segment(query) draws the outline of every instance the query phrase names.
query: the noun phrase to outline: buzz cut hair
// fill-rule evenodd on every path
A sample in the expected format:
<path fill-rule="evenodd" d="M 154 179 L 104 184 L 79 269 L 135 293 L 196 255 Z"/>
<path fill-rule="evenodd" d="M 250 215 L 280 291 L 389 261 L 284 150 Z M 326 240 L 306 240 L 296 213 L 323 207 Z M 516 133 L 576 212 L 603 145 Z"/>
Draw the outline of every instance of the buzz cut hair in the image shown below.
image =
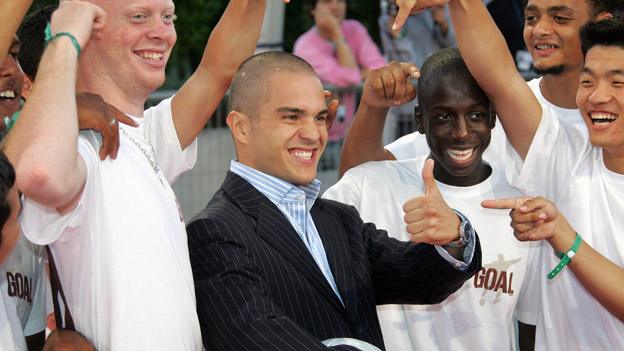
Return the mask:
<path fill-rule="evenodd" d="M 581 42 L 581 48 L 584 55 L 594 46 L 599 46 L 618 47 L 624 49 L 624 21 L 613 19 L 608 19 L 596 22 L 589 23 L 582 27 L 580 32 Z"/>
<path fill-rule="evenodd" d="M 317 78 L 318 76 L 310 64 L 301 58 L 289 53 L 278 51 L 270 51 L 254 55 L 243 62 L 233 79 L 230 88 L 229 111 L 236 111 L 248 115 L 253 115 L 258 109 L 260 103 L 265 100 L 266 95 L 270 93 L 265 85 L 270 75 L 279 72 L 287 72 L 308 74 Z"/>
<path fill-rule="evenodd" d="M 426 59 L 421 68 L 420 73 L 420 77 L 418 81 L 418 103 L 421 108 L 427 108 L 430 88 L 432 81 L 437 81 L 446 76 L 454 77 L 457 80 L 462 80 L 474 82 L 476 86 L 480 88 L 471 74 L 460 52 L 457 48 L 445 48 L 434 53 Z"/>

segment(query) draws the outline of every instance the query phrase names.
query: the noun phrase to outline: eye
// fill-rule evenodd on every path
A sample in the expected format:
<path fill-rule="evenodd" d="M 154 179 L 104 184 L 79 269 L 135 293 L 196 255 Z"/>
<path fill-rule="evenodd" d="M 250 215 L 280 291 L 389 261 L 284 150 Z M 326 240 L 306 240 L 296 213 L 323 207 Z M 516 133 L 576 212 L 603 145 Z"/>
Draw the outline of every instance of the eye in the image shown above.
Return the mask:
<path fill-rule="evenodd" d="M 624 81 L 614 81 L 613 80 L 612 85 L 615 87 L 619 88 L 624 87 Z"/>
<path fill-rule="evenodd" d="M 572 20 L 571 18 L 559 15 L 556 15 L 552 18 L 556 21 L 555 22 L 562 24 L 570 22 Z"/>
<path fill-rule="evenodd" d="M 323 114 L 324 115 L 319 115 L 315 117 L 315 120 L 318 121 L 325 122 L 327 119 L 327 115 Z"/>
<path fill-rule="evenodd" d="M 485 117 L 485 113 L 483 112 L 476 112 L 476 111 L 468 114 L 468 119 L 472 121 L 478 121 L 476 122 L 483 120 Z"/>
<path fill-rule="evenodd" d="M 297 115 L 286 115 L 282 117 L 284 118 L 283 119 L 287 121 L 295 121 L 299 118 L 298 117 Z"/>
<path fill-rule="evenodd" d="M 537 19 L 538 18 L 534 15 L 526 15 L 525 18 L 525 22 L 528 24 L 533 24 Z"/>
<path fill-rule="evenodd" d="M 452 118 L 449 114 L 445 113 L 441 113 L 434 116 L 435 121 L 440 122 L 446 122 L 451 120 Z"/>
<path fill-rule="evenodd" d="M 581 79 L 580 84 L 583 87 L 590 87 L 594 84 L 593 83 L 591 80 L 587 79 Z"/>
<path fill-rule="evenodd" d="M 169 13 L 171 14 L 166 14 L 162 16 L 161 15 L 164 24 L 172 24 L 177 20 L 177 16 L 173 13 Z"/>
<path fill-rule="evenodd" d="M 143 13 L 135 13 L 130 16 L 131 22 L 136 23 L 142 23 L 147 21 L 148 19 L 149 21 L 149 17 L 147 14 Z"/>

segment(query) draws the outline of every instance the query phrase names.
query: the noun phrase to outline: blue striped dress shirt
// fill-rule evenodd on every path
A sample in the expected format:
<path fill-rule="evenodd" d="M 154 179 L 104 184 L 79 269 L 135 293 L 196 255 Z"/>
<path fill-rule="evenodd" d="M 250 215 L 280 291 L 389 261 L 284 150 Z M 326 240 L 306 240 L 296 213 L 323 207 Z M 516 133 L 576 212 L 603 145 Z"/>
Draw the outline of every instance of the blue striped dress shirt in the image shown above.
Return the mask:
<path fill-rule="evenodd" d="M 233 160 L 230 167 L 230 171 L 238 175 L 247 181 L 280 209 L 288 219 L 300 237 L 340 301 L 343 303 L 328 262 L 324 246 L 311 216 L 310 211 L 320 191 L 320 181 L 316 179 L 310 184 L 303 186 L 296 186 L 285 181 L 254 169 Z"/>

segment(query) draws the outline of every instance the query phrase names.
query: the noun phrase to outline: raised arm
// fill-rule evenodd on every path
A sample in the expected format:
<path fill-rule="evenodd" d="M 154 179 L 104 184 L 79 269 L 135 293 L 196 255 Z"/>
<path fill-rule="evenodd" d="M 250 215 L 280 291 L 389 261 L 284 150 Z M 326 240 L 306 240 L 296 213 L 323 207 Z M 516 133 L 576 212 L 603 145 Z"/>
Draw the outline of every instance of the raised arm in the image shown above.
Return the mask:
<path fill-rule="evenodd" d="M 38 76 L 31 95 L 14 127 L 7 136 L 5 152 L 16 168 L 18 189 L 28 197 L 48 207 L 63 208 L 73 203 L 80 193 L 86 178 L 85 161 L 77 154 L 78 123 L 75 92 L 77 61 L 77 50 L 68 36 L 59 36 L 50 42 L 41 60 Z M 72 33 L 82 48 L 87 43 L 92 31 L 101 28 L 105 14 L 99 7 L 91 3 L 82 1 L 64 1 L 53 15 L 51 29 L 53 34 L 63 32 Z"/>
<path fill-rule="evenodd" d="M 510 53 L 503 37 L 481 0 L 452 0 L 449 4 L 450 11 L 458 46 L 471 73 L 488 96 L 494 105 L 509 140 L 518 154 L 524 159 L 527 153 L 541 120 L 542 111 L 541 106 L 516 68 L 515 63 Z"/>
<path fill-rule="evenodd" d="M 392 62 L 385 66 L 370 72 L 364 84 L 362 98 L 350 128 L 345 138 L 341 154 L 340 169 L 341 176 L 349 169 L 367 161 L 390 160 L 395 158 L 389 151 L 385 150 L 382 141 L 382 137 L 385 119 L 389 107 L 401 105 L 414 99 L 416 95 L 416 90 L 411 82 L 412 77 L 417 77 L 419 73 L 415 65 L 407 63 Z"/>
<path fill-rule="evenodd" d="M 33 0 L 11 0 L 9 1 L 4 1 L 0 2 L 0 59 L 3 61 L 11 44 L 11 41 L 17 30 L 24 16 L 31 4 Z"/>
<path fill-rule="evenodd" d="M 205 49 L 199 66 L 193 74 L 180 89 L 172 101 L 173 120 L 180 143 L 183 149 L 192 143 L 217 108 L 230 85 L 232 79 L 242 62 L 252 55 L 256 47 L 259 37 L 266 6 L 266 0 L 231 0 L 219 22 L 211 34 Z"/>
<path fill-rule="evenodd" d="M 511 225 L 517 238 L 522 241 L 547 240 L 556 252 L 567 253 L 574 245 L 577 234 L 553 203 L 545 198 L 521 198 L 492 200 L 484 201 L 482 205 L 487 208 L 504 209 L 512 209 L 510 214 L 512 221 Z M 573 256 L 566 269 L 570 269 L 583 286 L 599 303 L 620 320 L 624 321 L 624 273 L 624 268 L 617 265 L 592 248 L 589 244 L 582 242 Z"/>

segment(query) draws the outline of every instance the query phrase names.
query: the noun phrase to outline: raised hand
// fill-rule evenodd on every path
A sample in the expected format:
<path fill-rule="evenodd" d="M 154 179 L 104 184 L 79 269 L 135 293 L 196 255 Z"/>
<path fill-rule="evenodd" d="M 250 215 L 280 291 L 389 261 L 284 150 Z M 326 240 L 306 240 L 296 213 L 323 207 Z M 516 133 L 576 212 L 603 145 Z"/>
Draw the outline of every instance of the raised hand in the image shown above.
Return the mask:
<path fill-rule="evenodd" d="M 98 131 L 102 136 L 102 145 L 99 151 L 100 160 L 104 160 L 108 155 L 114 160 L 117 156 L 119 145 L 119 122 L 136 127 L 136 123 L 129 117 L 111 105 L 107 104 L 98 94 L 86 93 L 78 93 L 76 97 L 79 129 L 92 129 Z"/>
<path fill-rule="evenodd" d="M 362 101 L 370 106 L 379 107 L 389 107 L 401 105 L 411 101 L 415 98 L 417 93 L 415 87 L 412 83 L 412 79 L 419 77 L 420 73 L 416 65 L 408 63 L 393 61 L 386 65 L 369 73 L 363 87 Z"/>
<path fill-rule="evenodd" d="M 58 9 L 52 14 L 51 25 L 52 35 L 62 32 L 67 32 L 72 34 L 76 39 L 82 48 L 85 46 L 92 34 L 96 34 L 104 25 L 106 13 L 100 7 L 90 2 L 77 0 L 73 0 L 69 1 L 65 0 L 60 2 Z"/>
<path fill-rule="evenodd" d="M 392 27 L 392 31 L 396 31 L 402 28 L 410 15 L 421 12 L 425 9 L 430 7 L 443 5 L 447 4 L 450 0 L 396 0 L 396 3 L 399 8 L 399 10 L 396 16 L 395 21 Z"/>
<path fill-rule="evenodd" d="M 430 159 L 426 161 L 422 174 L 423 182 L 425 189 L 425 194 L 407 201 L 403 207 L 405 214 L 404 219 L 407 226 L 407 231 L 411 236 L 411 241 L 415 243 L 426 243 L 436 245 L 445 245 L 458 239 L 460 220 L 458 216 L 446 203 L 438 188 L 433 175 L 434 161 Z"/>
<path fill-rule="evenodd" d="M 328 130 L 330 129 L 332 124 L 334 120 L 340 103 L 338 99 L 335 97 L 331 91 L 325 90 L 324 92 L 325 98 L 327 102 L 327 108 L 328 112 L 326 121 Z"/>
<path fill-rule="evenodd" d="M 482 202 L 482 207 L 493 209 L 510 209 L 511 225 L 518 240 L 523 241 L 532 241 L 545 239 L 551 241 L 558 234 L 573 234 L 574 231 L 565 218 L 551 201 L 540 197 L 520 197 L 515 198 L 488 200 Z"/>

